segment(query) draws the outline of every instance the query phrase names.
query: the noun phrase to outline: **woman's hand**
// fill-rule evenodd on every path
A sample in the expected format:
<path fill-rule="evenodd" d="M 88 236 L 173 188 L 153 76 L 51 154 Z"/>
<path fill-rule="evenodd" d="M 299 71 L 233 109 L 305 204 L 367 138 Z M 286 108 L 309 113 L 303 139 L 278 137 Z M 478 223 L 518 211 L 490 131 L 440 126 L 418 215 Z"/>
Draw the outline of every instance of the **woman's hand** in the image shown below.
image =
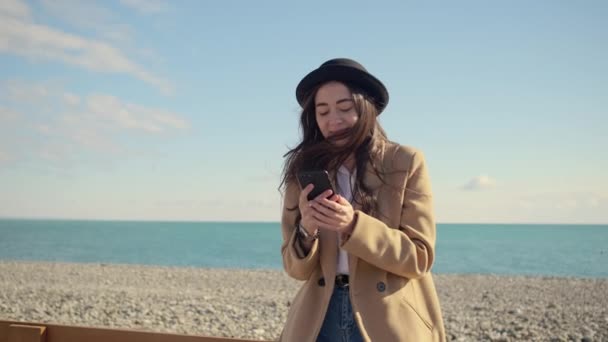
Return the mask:
<path fill-rule="evenodd" d="M 315 200 L 310 202 L 311 206 L 314 210 L 312 214 L 318 224 L 319 228 L 331 230 L 344 234 L 350 234 L 354 228 L 355 216 L 353 207 L 345 198 L 335 193 L 331 198 L 321 197 L 322 198 L 317 197 Z"/>
<path fill-rule="evenodd" d="M 319 214 L 316 211 L 312 206 L 315 201 L 323 199 L 332 195 L 332 190 L 327 190 L 319 195 L 314 199 L 310 201 L 307 198 L 308 194 L 313 190 L 314 186 L 315 185 L 309 184 L 301 191 L 299 199 L 299 206 L 301 217 L 300 225 L 307 231 L 309 235 L 313 235 L 318 228 L 321 228 L 321 223 L 314 217 Z"/>
<path fill-rule="evenodd" d="M 314 186 L 310 184 L 302 190 L 299 200 L 299 207 L 302 217 L 300 222 L 303 228 L 312 236 L 317 228 L 335 231 L 344 234 L 350 234 L 354 226 L 354 210 L 351 204 L 343 197 L 337 194 L 333 194 L 332 190 L 327 190 L 309 202 L 307 196 L 313 190 Z"/>

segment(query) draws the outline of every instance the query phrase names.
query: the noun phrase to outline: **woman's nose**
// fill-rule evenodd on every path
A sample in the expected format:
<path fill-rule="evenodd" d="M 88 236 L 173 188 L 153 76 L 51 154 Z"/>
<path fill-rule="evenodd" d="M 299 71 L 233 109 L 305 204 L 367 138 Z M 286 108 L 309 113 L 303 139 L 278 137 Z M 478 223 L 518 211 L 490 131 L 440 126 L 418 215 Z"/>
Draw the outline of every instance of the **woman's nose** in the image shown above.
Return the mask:
<path fill-rule="evenodd" d="M 341 125 L 342 123 L 342 119 L 340 118 L 331 118 L 329 122 L 330 127 L 337 127 Z"/>
<path fill-rule="evenodd" d="M 333 123 L 339 123 L 343 120 L 342 119 L 338 113 L 337 110 L 333 109 L 335 110 L 330 110 L 329 115 L 329 120 L 330 124 Z"/>

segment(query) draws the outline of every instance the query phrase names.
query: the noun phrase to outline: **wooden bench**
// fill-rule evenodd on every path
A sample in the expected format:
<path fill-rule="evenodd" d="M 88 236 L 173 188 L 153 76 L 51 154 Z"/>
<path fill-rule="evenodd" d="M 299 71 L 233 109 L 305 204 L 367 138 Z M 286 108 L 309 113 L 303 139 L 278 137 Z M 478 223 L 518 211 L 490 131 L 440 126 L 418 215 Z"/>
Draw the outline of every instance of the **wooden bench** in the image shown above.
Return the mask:
<path fill-rule="evenodd" d="M 96 328 L 40 323 L 8 321 L 0 321 L 0 342 L 251 342 L 260 340 L 254 340 L 214 337 L 151 332 L 125 329 Z"/>

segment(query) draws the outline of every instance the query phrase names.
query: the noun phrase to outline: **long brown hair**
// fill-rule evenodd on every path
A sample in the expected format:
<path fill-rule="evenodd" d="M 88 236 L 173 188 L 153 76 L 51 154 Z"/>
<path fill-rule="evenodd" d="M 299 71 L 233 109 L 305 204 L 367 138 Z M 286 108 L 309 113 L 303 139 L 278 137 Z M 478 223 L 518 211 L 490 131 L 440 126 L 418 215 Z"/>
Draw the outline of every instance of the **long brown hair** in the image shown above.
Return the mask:
<path fill-rule="evenodd" d="M 282 178 L 279 188 L 284 190 L 287 185 L 293 182 L 297 182 L 296 173 L 301 170 L 326 170 L 335 172 L 350 156 L 354 155 L 357 170 L 355 184 L 353 191 L 353 198 L 361 205 L 364 212 L 372 215 L 376 214 L 376 199 L 372 191 L 363 181 L 368 161 L 379 178 L 383 179 L 381 169 L 375 164 L 381 143 L 388 140 L 386 134 L 377 120 L 378 110 L 373 100 L 360 89 L 347 83 L 341 82 L 349 88 L 353 99 L 355 109 L 359 117 L 354 127 L 340 134 L 328 138 L 324 138 L 316 122 L 315 105 L 315 97 L 320 85 L 312 91 L 304 103 L 300 118 L 300 127 L 302 135 L 302 140 L 297 146 L 289 150 L 284 156 L 285 160 L 283 169 Z M 343 139 L 347 140 L 343 145 L 333 143 Z M 297 207 L 289 208 L 294 211 Z"/>

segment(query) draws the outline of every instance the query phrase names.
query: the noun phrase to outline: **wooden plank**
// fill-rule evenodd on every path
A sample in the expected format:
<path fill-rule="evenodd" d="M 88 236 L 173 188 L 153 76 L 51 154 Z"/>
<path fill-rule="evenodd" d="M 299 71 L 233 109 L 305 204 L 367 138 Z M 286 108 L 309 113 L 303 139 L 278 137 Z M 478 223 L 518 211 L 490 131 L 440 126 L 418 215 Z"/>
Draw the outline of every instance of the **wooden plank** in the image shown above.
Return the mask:
<path fill-rule="evenodd" d="M 10 324 L 7 322 L 0 321 L 0 342 L 3 342 L 8 341 L 8 332 Z"/>
<path fill-rule="evenodd" d="M 46 327 L 42 326 L 30 325 L 14 324 L 10 324 L 8 330 L 8 342 L 46 342 Z"/>
<path fill-rule="evenodd" d="M 103 342 L 107 341 L 118 342 L 244 342 L 249 340 L 234 339 L 230 339 L 215 337 L 199 336 L 175 334 L 140 331 L 130 330 L 80 327 L 54 326 L 50 331 L 48 342 L 78 342 L 82 341 L 95 342 Z"/>
<path fill-rule="evenodd" d="M 122 329 L 99 328 L 37 323 L 29 322 L 18 322 L 4 321 L 0 320 L 0 342 L 14 342 L 10 334 L 13 326 L 18 326 L 33 327 L 36 329 L 41 327 L 46 328 L 46 339 L 31 341 L 42 342 L 105 342 L 109 341 L 116 342 L 255 342 L 265 342 L 257 340 L 240 339 L 216 337 L 163 333 Z M 16 340 L 20 342 L 30 342 L 30 340 Z"/>

